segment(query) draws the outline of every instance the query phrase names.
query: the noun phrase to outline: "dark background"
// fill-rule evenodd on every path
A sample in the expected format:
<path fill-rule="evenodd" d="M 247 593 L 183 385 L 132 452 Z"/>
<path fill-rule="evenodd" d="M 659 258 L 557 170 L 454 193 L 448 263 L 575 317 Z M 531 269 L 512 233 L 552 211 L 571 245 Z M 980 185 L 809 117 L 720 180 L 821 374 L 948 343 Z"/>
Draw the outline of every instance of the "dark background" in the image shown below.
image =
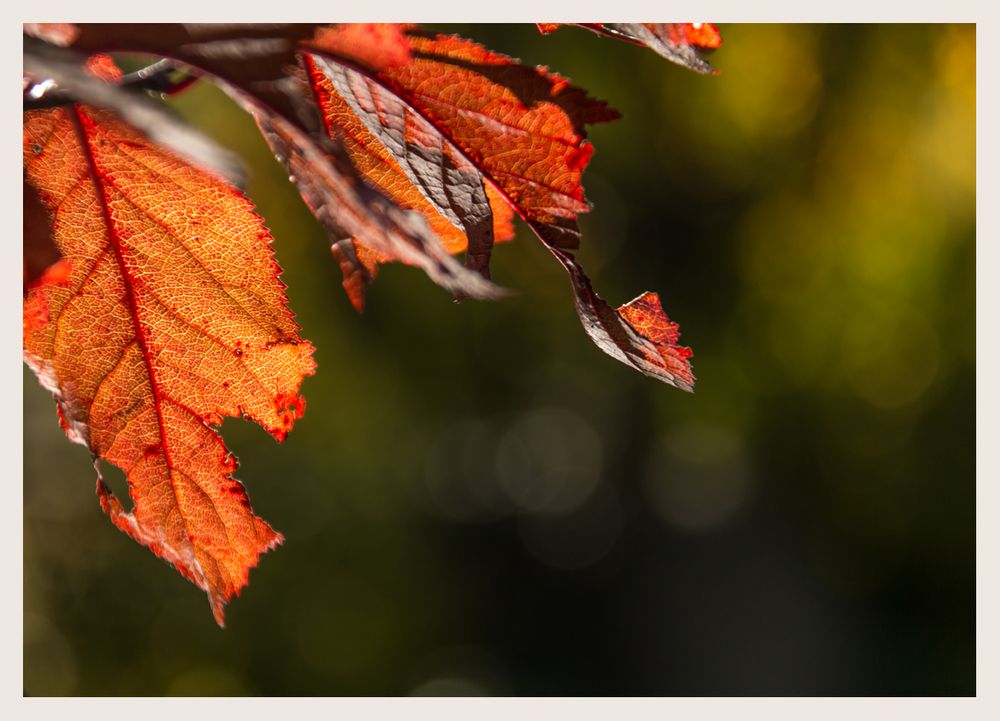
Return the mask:
<path fill-rule="evenodd" d="M 226 630 L 216 628 L 203 593 L 111 526 L 98 507 L 88 452 L 62 436 L 51 399 L 24 370 L 24 691 L 31 695 L 365 694 L 680 695 L 723 694 L 974 694 L 975 31 L 973 26 L 721 26 L 725 45 L 712 57 L 720 76 L 700 77 L 637 48 L 568 28 L 544 38 L 527 25 L 446 27 L 528 62 L 547 65 L 623 111 L 623 120 L 591 131 L 596 153 L 584 181 L 595 210 L 583 219 L 582 259 L 602 294 L 616 304 L 655 289 L 693 351 L 698 390 L 691 396 L 641 376 L 593 348 L 577 322 L 565 274 L 521 225 L 516 240 L 495 253 L 494 279 L 517 293 L 501 303 L 458 303 L 410 267 L 387 267 L 372 287 L 364 317 L 349 307 L 323 233 L 267 151 L 249 118 L 206 82 L 174 101 L 187 118 L 245 157 L 253 173 L 249 192 L 272 231 L 293 308 L 316 349 L 319 373 L 304 383 L 308 412 L 283 445 L 249 423 L 229 419 L 223 428 L 257 512 L 288 537 L 284 546 L 263 557 L 243 595 L 229 604 Z M 120 495 L 122 476 L 105 470 Z"/>

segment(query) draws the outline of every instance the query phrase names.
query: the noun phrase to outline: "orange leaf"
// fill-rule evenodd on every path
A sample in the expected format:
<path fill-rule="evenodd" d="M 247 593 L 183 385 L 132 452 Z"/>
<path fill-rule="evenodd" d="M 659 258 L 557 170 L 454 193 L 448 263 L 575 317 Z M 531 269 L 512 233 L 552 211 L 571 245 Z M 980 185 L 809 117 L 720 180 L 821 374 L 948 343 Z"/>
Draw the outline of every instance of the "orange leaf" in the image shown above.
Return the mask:
<path fill-rule="evenodd" d="M 52 216 L 55 242 L 71 268 L 65 284 L 41 283 L 31 289 L 25 301 L 24 351 L 28 363 L 55 397 L 68 437 L 125 471 L 134 505 L 128 513 L 99 481 L 101 504 L 118 527 L 171 563 L 207 593 L 217 622 L 222 626 L 224 604 L 243 587 L 260 554 L 281 542 L 282 537 L 252 511 L 243 486 L 232 476 L 237 466 L 215 429 L 225 416 L 249 416 L 280 441 L 304 410 L 298 391 L 302 378 L 313 373 L 312 345 L 300 339 L 269 244 L 273 240 L 248 200 L 222 182 L 156 147 L 129 125 L 105 111 L 74 105 L 25 113 L 23 156 L 26 177 Z"/>
<path fill-rule="evenodd" d="M 468 251 L 466 265 L 488 278 L 489 258 L 494 241 L 508 240 L 513 236 L 512 211 L 494 188 L 485 187 L 480 172 L 447 143 L 431 125 L 383 88 L 358 73 L 338 66 L 320 57 L 306 56 L 305 63 L 310 83 L 329 135 L 340 143 L 367 181 L 401 206 L 421 213 L 449 253 Z M 365 285 L 375 275 L 375 264 L 397 259 L 355 243 L 349 252 L 342 243 L 334 244 L 334 252 L 344 272 L 346 291 L 357 309 L 363 306 Z"/>
<path fill-rule="evenodd" d="M 558 247 L 575 247 L 580 239 L 575 217 L 589 210 L 581 183 L 582 173 L 594 151 L 585 138 L 584 125 L 615 120 L 620 114 L 545 68 L 530 67 L 464 39 L 445 35 L 428 35 L 412 31 L 408 33 L 413 59 L 405 65 L 389 67 L 378 74 L 378 80 L 424 117 L 496 187 L 521 216 Z"/>
<path fill-rule="evenodd" d="M 639 345 L 642 349 L 641 356 L 629 362 L 651 366 L 655 372 L 664 371 L 672 376 L 671 383 L 685 390 L 692 390 L 694 377 L 687 359 L 692 356 L 691 349 L 677 345 L 680 336 L 677 324 L 670 321 L 662 309 L 659 297 L 656 293 L 647 292 L 617 309 L 618 316 L 633 330 L 651 343 L 652 347 Z"/>

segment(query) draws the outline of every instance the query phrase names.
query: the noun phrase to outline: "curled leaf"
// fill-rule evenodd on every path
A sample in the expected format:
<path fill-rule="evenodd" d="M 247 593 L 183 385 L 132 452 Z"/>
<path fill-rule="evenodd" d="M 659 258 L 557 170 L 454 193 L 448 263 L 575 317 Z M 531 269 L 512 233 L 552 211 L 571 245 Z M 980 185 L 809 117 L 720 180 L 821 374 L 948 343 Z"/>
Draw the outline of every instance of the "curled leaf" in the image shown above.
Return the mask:
<path fill-rule="evenodd" d="M 485 187 L 481 173 L 424 119 L 383 87 L 356 72 L 320 57 L 307 56 L 306 65 L 310 84 L 322 113 L 327 132 L 345 148 L 352 161 L 368 181 L 401 206 L 415 210 L 424 217 L 449 253 L 467 252 L 465 265 L 488 279 L 490 254 L 495 240 L 507 240 L 514 234 L 511 224 L 512 210 L 491 187 Z M 359 268 L 342 245 L 339 250 L 335 243 L 334 253 L 345 272 L 345 286 L 356 307 L 360 305 L 357 292 L 374 273 L 374 264 L 397 258 L 372 251 L 351 250 L 355 254 L 368 255 L 370 260 L 365 269 Z"/>
<path fill-rule="evenodd" d="M 679 333 L 677 324 L 671 322 L 662 309 L 658 294 L 651 292 L 645 292 L 632 301 L 615 309 L 595 292 L 589 279 L 571 253 L 548 245 L 552 253 L 568 273 L 572 286 L 576 308 L 586 332 L 596 345 L 609 355 L 646 375 L 688 392 L 692 392 L 695 380 L 690 364 L 691 349 L 678 345 Z"/>

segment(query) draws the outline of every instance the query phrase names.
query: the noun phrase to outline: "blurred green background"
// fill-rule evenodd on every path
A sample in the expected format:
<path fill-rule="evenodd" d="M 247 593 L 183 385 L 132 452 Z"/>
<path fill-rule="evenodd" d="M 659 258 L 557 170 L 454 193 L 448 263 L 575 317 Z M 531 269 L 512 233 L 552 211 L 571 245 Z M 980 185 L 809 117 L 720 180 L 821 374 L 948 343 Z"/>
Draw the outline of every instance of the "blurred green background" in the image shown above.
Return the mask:
<path fill-rule="evenodd" d="M 494 279 L 517 293 L 501 303 L 457 303 L 413 268 L 387 267 L 372 286 L 365 316 L 352 312 L 324 235 L 247 118 L 218 91 L 203 82 L 173 103 L 187 118 L 245 157 L 253 174 L 249 192 L 272 231 L 292 306 L 317 351 L 318 374 L 304 383 L 307 414 L 281 446 L 252 424 L 229 419 L 223 428 L 257 512 L 288 537 L 284 546 L 262 558 L 242 596 L 229 605 L 226 631 L 215 627 L 204 594 L 113 527 L 98 509 L 88 451 L 64 439 L 50 398 L 24 370 L 24 692 L 30 695 L 371 694 L 690 695 L 713 694 L 973 694 L 974 680 L 975 27 L 967 26 L 721 26 L 725 45 L 711 58 L 722 74 L 702 78 L 638 48 L 567 28 L 545 38 L 527 25 L 442 26 L 529 62 L 547 65 L 623 111 L 623 120 L 592 130 L 596 154 L 584 181 L 595 210 L 583 219 L 582 259 L 603 296 L 616 304 L 655 289 L 693 351 L 698 390 L 691 396 L 643 377 L 596 350 L 578 324 L 565 274 L 525 229 L 495 254 Z M 116 493 L 125 493 L 121 475 L 107 469 Z"/>

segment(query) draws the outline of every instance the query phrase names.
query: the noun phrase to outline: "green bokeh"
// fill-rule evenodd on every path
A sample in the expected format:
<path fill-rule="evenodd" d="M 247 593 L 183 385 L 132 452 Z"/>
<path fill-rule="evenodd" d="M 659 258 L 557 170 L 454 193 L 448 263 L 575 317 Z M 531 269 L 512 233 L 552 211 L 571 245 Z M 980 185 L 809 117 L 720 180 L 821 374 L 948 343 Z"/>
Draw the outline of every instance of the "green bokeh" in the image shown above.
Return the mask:
<path fill-rule="evenodd" d="M 64 439 L 49 396 L 25 370 L 24 691 L 29 695 L 378 694 L 688 695 L 709 694 L 974 694 L 975 27 L 971 26 L 724 26 L 718 77 L 699 77 L 640 49 L 567 28 L 543 39 L 531 25 L 446 27 L 531 63 L 545 64 L 622 110 L 623 120 L 591 131 L 596 153 L 584 181 L 595 210 L 584 218 L 581 257 L 603 295 L 616 304 L 655 289 L 693 351 L 698 390 L 690 396 L 641 376 L 594 349 L 578 325 L 564 273 L 521 225 L 515 242 L 496 251 L 493 278 L 517 293 L 500 303 L 456 303 L 413 268 L 387 266 L 372 287 L 363 317 L 346 302 L 327 241 L 246 116 L 216 89 L 201 83 L 174 103 L 187 118 L 244 157 L 252 174 L 248 192 L 271 228 L 293 310 L 317 350 L 318 374 L 304 383 L 308 412 L 283 445 L 247 422 L 228 420 L 223 430 L 257 511 L 288 538 L 252 572 L 250 586 L 229 606 L 226 631 L 215 627 L 204 594 L 115 529 L 98 509 L 88 452 Z M 120 495 L 121 474 L 104 469 Z"/>

